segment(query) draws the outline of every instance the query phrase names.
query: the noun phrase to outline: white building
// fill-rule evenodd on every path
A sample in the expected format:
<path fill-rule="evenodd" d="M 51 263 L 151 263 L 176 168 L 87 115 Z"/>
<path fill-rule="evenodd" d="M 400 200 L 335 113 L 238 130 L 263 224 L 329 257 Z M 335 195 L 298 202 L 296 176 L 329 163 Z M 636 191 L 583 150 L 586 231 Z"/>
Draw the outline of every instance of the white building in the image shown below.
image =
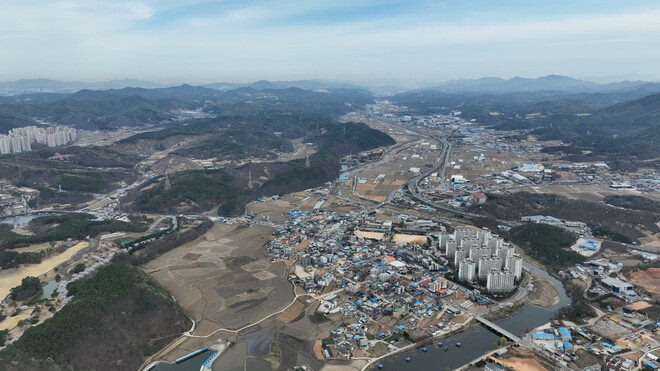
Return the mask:
<path fill-rule="evenodd" d="M 51 127 L 45 128 L 32 126 L 16 128 L 9 131 L 7 135 L 0 135 L 0 154 L 18 153 L 22 152 L 31 151 L 31 147 L 32 143 L 46 144 L 51 147 L 55 147 L 65 145 L 70 143 L 76 141 L 78 137 L 76 129 L 65 127 Z"/>
<path fill-rule="evenodd" d="M 439 278 L 439 279 L 433 282 L 429 283 L 429 290 L 433 292 L 436 292 L 440 290 L 441 289 L 445 289 L 447 286 L 447 281 L 443 278 Z"/>
<path fill-rule="evenodd" d="M 488 257 L 492 254 L 491 253 L 490 249 L 486 247 L 479 247 L 475 248 L 471 248 L 469 253 L 469 257 L 476 262 L 480 261 L 482 257 Z"/>
<path fill-rule="evenodd" d="M 509 270 L 510 272 L 514 274 L 516 280 L 520 280 L 522 272 L 523 260 L 522 256 L 521 256 L 517 254 L 512 254 L 512 256 L 506 259 L 505 262 L 505 268 Z"/>
<path fill-rule="evenodd" d="M 479 280 L 486 280 L 489 273 L 495 270 L 499 271 L 502 267 L 502 260 L 498 257 L 483 257 L 479 260 L 478 267 L 478 276 Z"/>
<path fill-rule="evenodd" d="M 538 173 L 543 172 L 544 168 L 544 166 L 540 164 L 536 164 L 526 163 L 516 169 L 518 170 L 516 171 L 523 172 Z"/>
<path fill-rule="evenodd" d="M 487 279 L 487 288 L 488 292 L 492 293 L 496 293 L 507 292 L 511 291 L 515 288 L 514 283 L 514 274 L 507 270 L 503 271 L 498 271 L 494 270 L 488 274 Z"/>
<path fill-rule="evenodd" d="M 515 251 L 513 247 L 512 246 L 507 244 L 497 249 L 497 254 L 504 262 L 508 259 L 513 255 Z"/>
<path fill-rule="evenodd" d="M 467 258 L 468 258 L 468 251 L 464 249 L 461 248 L 456 250 L 454 258 L 454 264 L 457 268 L 459 266 L 460 262 L 461 262 Z"/>
<path fill-rule="evenodd" d="M 472 259 L 466 259 L 459 263 L 459 280 L 462 281 L 471 282 L 474 280 L 475 276 L 476 264 Z"/>
<path fill-rule="evenodd" d="M 454 241 L 448 241 L 446 245 L 446 250 L 447 258 L 449 259 L 453 259 L 456 253 L 457 247 L 457 243 Z"/>

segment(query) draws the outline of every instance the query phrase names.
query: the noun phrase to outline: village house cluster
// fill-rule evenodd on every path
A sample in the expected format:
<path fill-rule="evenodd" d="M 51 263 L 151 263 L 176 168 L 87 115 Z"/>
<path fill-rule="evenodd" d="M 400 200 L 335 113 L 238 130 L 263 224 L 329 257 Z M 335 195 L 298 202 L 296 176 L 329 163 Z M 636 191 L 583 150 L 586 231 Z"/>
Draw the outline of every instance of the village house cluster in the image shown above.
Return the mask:
<path fill-rule="evenodd" d="M 463 281 L 477 286 L 479 277 L 483 278 L 485 291 L 500 293 L 512 291 L 522 272 L 522 258 L 513 252 L 513 247 L 485 229 L 476 232 L 466 229 L 458 229 L 448 234 L 446 227 L 433 220 L 415 219 L 406 215 L 398 215 L 395 220 L 377 220 L 375 211 L 351 211 L 344 215 L 320 209 L 310 211 L 288 210 L 285 214 L 287 221 L 275 227 L 275 238 L 265 246 L 273 260 L 296 261 L 290 265 L 289 278 L 311 295 L 320 295 L 320 302 L 315 313 L 332 319 L 333 327 L 329 338 L 325 340 L 322 351 L 325 358 L 352 357 L 380 342 L 385 343 L 390 351 L 414 342 L 458 329 L 471 319 L 467 308 L 486 307 L 496 302 L 474 287 L 468 289 L 458 281 L 467 273 L 460 266 L 471 257 L 479 264 L 474 266 L 471 279 Z M 451 275 L 456 253 L 466 255 L 457 266 L 459 274 Z"/>

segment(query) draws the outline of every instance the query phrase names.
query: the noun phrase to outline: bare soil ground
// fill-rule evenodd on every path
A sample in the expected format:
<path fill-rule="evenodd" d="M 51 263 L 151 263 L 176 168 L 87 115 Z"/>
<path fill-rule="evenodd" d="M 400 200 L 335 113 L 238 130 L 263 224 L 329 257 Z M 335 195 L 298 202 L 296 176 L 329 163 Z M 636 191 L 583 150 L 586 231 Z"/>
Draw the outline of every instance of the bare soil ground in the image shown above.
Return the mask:
<path fill-rule="evenodd" d="M 488 357 L 492 360 L 502 365 L 508 369 L 519 371 L 549 371 L 549 369 L 543 366 L 539 361 L 535 359 L 533 355 L 530 351 L 514 348 L 510 348 L 509 352 L 506 353 L 501 357 L 496 358 Z"/>
<path fill-rule="evenodd" d="M 644 288 L 648 291 L 656 295 L 660 295 L 660 268 L 647 268 L 649 269 L 630 272 L 627 277 L 633 285 L 638 285 Z"/>
<path fill-rule="evenodd" d="M 314 354 L 317 359 L 322 361 L 323 359 L 324 361 L 324 357 L 322 353 L 322 341 L 320 340 L 316 340 L 313 347 Z"/>
<path fill-rule="evenodd" d="M 281 321 L 287 323 L 291 322 L 297 319 L 301 315 L 304 308 L 305 308 L 305 305 L 300 299 L 286 309 L 277 319 Z"/>
<path fill-rule="evenodd" d="M 272 263 L 261 247 L 271 238 L 272 228 L 258 225 L 250 226 L 218 224 L 200 238 L 171 251 L 149 263 L 144 269 L 171 293 L 188 312 L 195 321 L 202 321 L 194 334 L 205 335 L 219 328 L 229 328 L 236 329 L 257 321 L 287 306 L 293 298 L 293 291 L 291 285 L 285 278 L 286 265 L 281 262 Z"/>
<path fill-rule="evenodd" d="M 557 292 L 551 283 L 536 272 L 532 272 L 533 282 L 534 289 L 528 294 L 528 303 L 544 307 L 552 306 L 559 302 L 559 297 Z"/>
<path fill-rule="evenodd" d="M 412 244 L 422 244 L 426 242 L 428 237 L 424 236 L 415 235 L 399 234 L 395 234 L 393 237 L 392 241 L 395 242 L 402 242 Z"/>
<path fill-rule="evenodd" d="M 480 175 L 492 173 L 498 173 L 521 165 L 525 162 L 532 162 L 522 158 L 515 154 L 502 152 L 498 154 L 496 150 L 479 146 L 471 146 L 459 145 L 453 147 L 450 154 L 447 159 L 447 168 L 446 173 L 448 178 L 452 175 L 458 174 L 462 175 L 471 182 L 475 184 L 486 184 L 491 182 L 477 177 Z M 485 160 L 480 162 L 474 161 L 474 156 L 480 156 L 483 152 Z M 454 169 L 450 162 L 454 162 L 461 169 Z"/>
<path fill-rule="evenodd" d="M 375 167 L 369 168 L 360 172 L 356 177 L 368 179 L 366 183 L 356 184 L 356 194 L 363 197 L 379 202 L 384 201 L 390 193 L 418 174 L 410 171 L 411 168 L 419 168 L 421 173 L 425 170 L 427 164 L 433 164 L 439 153 L 438 151 L 430 151 L 428 146 L 421 146 L 418 141 L 405 146 L 395 153 L 390 155 L 390 161 Z M 385 177 L 378 179 L 381 174 Z"/>
<path fill-rule="evenodd" d="M 616 339 L 629 333 L 631 331 L 626 328 L 610 320 L 606 321 L 600 320 L 595 325 L 590 328 L 592 332 L 605 338 L 612 339 Z"/>

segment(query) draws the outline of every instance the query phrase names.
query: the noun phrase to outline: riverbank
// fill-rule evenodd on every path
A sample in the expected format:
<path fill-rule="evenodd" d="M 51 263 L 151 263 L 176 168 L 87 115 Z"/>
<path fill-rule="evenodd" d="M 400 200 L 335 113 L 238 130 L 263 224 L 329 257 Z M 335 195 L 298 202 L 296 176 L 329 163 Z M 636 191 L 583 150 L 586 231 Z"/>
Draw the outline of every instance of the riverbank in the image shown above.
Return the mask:
<path fill-rule="evenodd" d="M 552 284 L 546 279 L 536 272 L 531 271 L 532 278 L 531 282 L 534 288 L 528 293 L 527 302 L 530 304 L 537 305 L 543 307 L 550 307 L 558 304 L 560 299 L 556 290 Z"/>
<path fill-rule="evenodd" d="M 450 331 L 445 333 L 436 335 L 429 338 L 423 341 L 418 343 L 414 343 L 379 357 L 373 359 L 363 366 L 360 371 L 371 370 L 379 362 L 383 360 L 397 355 L 405 352 L 431 343 L 438 340 L 443 339 L 462 332 L 470 327 L 470 324 L 474 318 L 470 317 L 466 321 L 461 324 L 459 328 Z"/>
<path fill-rule="evenodd" d="M 518 312 L 523 309 L 525 303 L 523 301 L 519 301 L 514 303 L 510 306 L 501 308 L 495 311 L 489 313 L 484 317 L 490 321 L 494 321 L 502 319 L 507 318 Z"/>

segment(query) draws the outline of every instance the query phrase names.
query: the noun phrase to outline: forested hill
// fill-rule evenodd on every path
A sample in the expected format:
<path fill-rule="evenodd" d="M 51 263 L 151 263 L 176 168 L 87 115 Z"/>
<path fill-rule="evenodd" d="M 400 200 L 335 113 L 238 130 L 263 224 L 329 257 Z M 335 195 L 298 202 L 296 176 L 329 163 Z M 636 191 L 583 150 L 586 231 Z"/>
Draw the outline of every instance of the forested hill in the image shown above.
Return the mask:
<path fill-rule="evenodd" d="M 171 121 L 176 116 L 174 111 L 178 109 L 203 109 L 211 114 L 229 116 L 253 116 L 262 117 L 275 113 L 290 113 L 294 112 L 298 115 L 312 115 L 333 118 L 350 111 L 352 106 L 361 106 L 374 101 L 369 91 L 357 89 L 339 89 L 314 91 L 291 87 L 284 89 L 257 89 L 246 87 L 223 91 L 200 86 L 182 85 L 173 87 L 149 89 L 139 88 L 128 88 L 104 90 L 81 90 L 72 94 L 48 94 L 40 93 L 0 98 L 0 129 L 5 131 L 14 127 L 35 123 L 29 118 L 40 118 L 56 124 L 72 126 L 83 129 L 115 129 L 122 126 L 133 126 L 156 125 Z"/>
<path fill-rule="evenodd" d="M 169 294 L 137 268 L 126 264 L 111 264 L 100 269 L 94 277 L 70 284 L 69 289 L 74 298 L 51 318 L 36 326 L 28 328 L 20 338 L 0 353 L 0 369 L 9 371 L 40 370 L 136 370 L 147 356 L 164 346 L 190 327 L 190 321 Z"/>
<path fill-rule="evenodd" d="M 388 135 L 360 123 L 337 124 L 328 123 L 323 126 L 323 133 L 314 133 L 310 130 L 304 141 L 314 144 L 318 150 L 310 158 L 310 168 L 305 167 L 305 159 L 292 160 L 287 162 L 254 163 L 235 168 L 227 168 L 222 170 L 206 171 L 200 170 L 180 172 L 169 176 L 171 189 L 165 190 L 163 177 L 155 178 L 130 195 L 125 204 L 130 210 L 149 212 L 196 212 L 207 211 L 220 204 L 219 215 L 231 215 L 241 213 L 246 203 L 261 196 L 288 193 L 318 186 L 337 177 L 339 172 L 339 159 L 346 155 L 385 146 L 393 145 L 395 141 Z M 247 175 L 250 171 L 255 180 L 263 176 L 269 179 L 252 189 L 247 189 Z"/>

